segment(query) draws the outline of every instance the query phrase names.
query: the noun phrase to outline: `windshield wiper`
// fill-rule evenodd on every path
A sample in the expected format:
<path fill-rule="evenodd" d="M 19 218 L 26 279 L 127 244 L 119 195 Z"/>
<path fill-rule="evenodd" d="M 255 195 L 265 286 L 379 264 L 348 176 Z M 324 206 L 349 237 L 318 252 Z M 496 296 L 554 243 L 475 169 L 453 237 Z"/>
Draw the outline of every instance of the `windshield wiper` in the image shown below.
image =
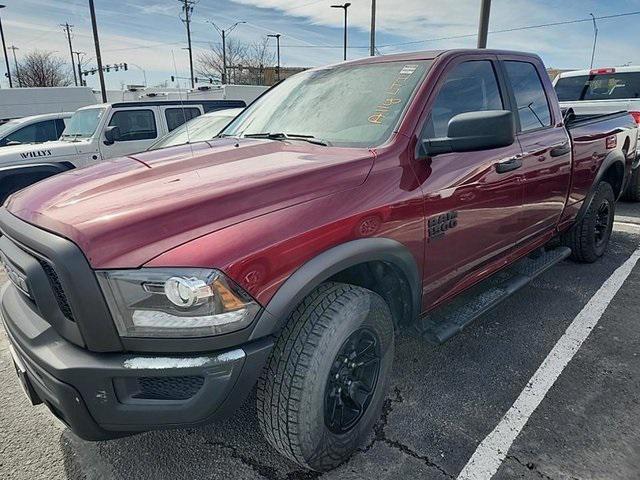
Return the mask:
<path fill-rule="evenodd" d="M 306 142 L 318 145 L 325 146 L 329 146 L 328 142 L 317 138 L 312 135 L 298 134 L 278 132 L 278 133 L 265 132 L 263 133 L 258 133 L 244 134 L 243 137 L 246 138 L 265 138 L 273 140 L 287 140 L 289 139 L 306 141 Z"/>

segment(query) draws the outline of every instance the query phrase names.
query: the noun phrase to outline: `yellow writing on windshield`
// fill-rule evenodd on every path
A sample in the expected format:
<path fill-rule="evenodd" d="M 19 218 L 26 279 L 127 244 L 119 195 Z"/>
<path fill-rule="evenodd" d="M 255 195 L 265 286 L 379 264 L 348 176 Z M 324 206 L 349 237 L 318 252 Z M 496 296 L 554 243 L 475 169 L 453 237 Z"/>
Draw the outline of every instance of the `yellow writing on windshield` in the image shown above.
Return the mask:
<path fill-rule="evenodd" d="M 387 115 L 392 109 L 395 106 L 401 103 L 403 99 L 397 96 L 406 84 L 407 80 L 415 71 L 419 65 L 411 64 L 409 65 L 405 65 L 394 79 L 385 92 L 387 96 L 383 101 L 376 106 L 374 112 L 368 118 L 369 123 L 378 125 L 382 124 Z"/>

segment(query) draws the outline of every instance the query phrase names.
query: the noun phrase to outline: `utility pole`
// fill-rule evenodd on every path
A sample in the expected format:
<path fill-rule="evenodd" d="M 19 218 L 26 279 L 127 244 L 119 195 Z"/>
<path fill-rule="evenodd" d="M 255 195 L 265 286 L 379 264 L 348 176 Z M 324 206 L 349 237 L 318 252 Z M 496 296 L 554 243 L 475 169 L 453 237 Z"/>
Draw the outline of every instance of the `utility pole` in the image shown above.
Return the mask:
<path fill-rule="evenodd" d="M 593 13 L 589 13 L 592 18 L 594 31 L 594 38 L 592 52 L 591 59 L 590 68 L 593 69 L 594 60 L 595 56 L 597 42 L 598 30 L 596 20 L 596 18 Z"/>
<path fill-rule="evenodd" d="M 280 40 L 281 34 L 268 34 L 267 37 L 269 37 L 276 38 L 277 44 L 277 61 L 276 76 L 278 83 L 280 80 L 280 67 L 281 69 L 280 62 Z"/>
<path fill-rule="evenodd" d="M 82 73 L 81 59 L 80 57 L 81 55 L 85 55 L 85 52 L 78 51 L 74 51 L 71 53 L 77 55 L 77 70 L 78 80 L 79 80 L 77 85 L 82 86 L 83 86 Z"/>
<path fill-rule="evenodd" d="M 215 24 L 214 22 L 210 21 L 211 24 L 221 36 L 222 42 L 222 55 L 223 59 L 222 74 L 222 84 L 227 84 L 227 72 L 226 49 L 226 34 L 232 32 L 238 25 L 248 23 L 245 21 L 240 21 L 235 23 L 230 27 L 226 29 L 222 29 Z"/>
<path fill-rule="evenodd" d="M 13 88 L 11 74 L 9 65 L 9 61 L 8 57 L 4 34 L 2 26 L 1 17 L 0 19 L 0 35 L 2 42 L 3 49 L 5 60 L 6 69 L 7 73 L 6 73 L 8 80 L 9 88 Z M 0 4 L 0 10 L 7 7 L 4 5 Z"/>
<path fill-rule="evenodd" d="M 375 56 L 375 46 L 376 24 L 376 0 L 372 0 L 371 9 L 371 17 L 370 40 L 370 56 Z"/>
<path fill-rule="evenodd" d="M 340 5 L 331 5 L 331 8 L 336 8 L 345 10 L 344 11 L 344 53 L 343 57 L 346 62 L 347 59 L 347 42 L 348 38 L 347 23 L 347 18 L 348 14 L 347 13 L 348 9 L 351 5 L 351 3 L 347 2 L 347 3 Z"/>
<path fill-rule="evenodd" d="M 191 88 L 195 88 L 194 77 L 192 47 L 190 26 L 191 20 L 191 16 L 193 12 L 194 6 L 196 2 L 195 0 L 177 0 L 181 3 L 183 3 L 182 9 L 185 16 L 182 20 L 186 26 L 189 56 L 190 74 Z"/>
<path fill-rule="evenodd" d="M 73 26 L 74 25 L 70 25 L 68 22 L 64 24 L 59 25 L 65 30 L 68 41 L 71 60 L 72 69 L 74 77 L 75 85 L 78 86 L 78 80 L 74 64 L 73 51 L 71 37 L 71 30 Z"/>
<path fill-rule="evenodd" d="M 478 42 L 477 46 L 479 49 L 483 49 L 487 47 L 487 43 L 488 31 L 490 16 L 491 0 L 480 0 L 482 1 L 481 5 L 479 25 L 478 36 Z"/>
<path fill-rule="evenodd" d="M 89 0 L 89 4 L 92 24 L 93 34 L 95 46 L 96 58 L 97 63 L 100 82 L 103 103 L 107 103 L 107 95 L 104 77 L 100 48 L 96 16 L 95 11 L 94 0 Z"/>
<path fill-rule="evenodd" d="M 18 79 L 18 87 L 22 87 L 19 70 L 16 54 L 16 50 L 19 50 L 19 48 L 13 45 L 7 48 L 13 52 L 14 64 L 16 78 Z"/>

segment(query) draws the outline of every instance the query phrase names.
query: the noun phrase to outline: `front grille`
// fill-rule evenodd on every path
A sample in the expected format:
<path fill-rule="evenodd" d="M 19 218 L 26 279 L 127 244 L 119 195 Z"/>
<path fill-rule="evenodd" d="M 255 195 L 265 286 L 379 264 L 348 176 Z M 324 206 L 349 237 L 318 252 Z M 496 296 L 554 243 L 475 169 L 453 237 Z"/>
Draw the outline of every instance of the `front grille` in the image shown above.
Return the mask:
<path fill-rule="evenodd" d="M 37 259 L 44 271 L 48 279 L 59 307 L 64 316 L 68 319 L 75 322 L 75 320 L 66 296 L 63 289 L 60 281 L 54 269 L 47 261 L 37 258 Z"/>
<path fill-rule="evenodd" d="M 204 377 L 200 376 L 178 376 L 174 377 L 139 377 L 138 384 L 139 391 L 131 397 L 138 399 L 171 400 L 187 400 L 193 397 L 200 389 L 204 383 Z"/>

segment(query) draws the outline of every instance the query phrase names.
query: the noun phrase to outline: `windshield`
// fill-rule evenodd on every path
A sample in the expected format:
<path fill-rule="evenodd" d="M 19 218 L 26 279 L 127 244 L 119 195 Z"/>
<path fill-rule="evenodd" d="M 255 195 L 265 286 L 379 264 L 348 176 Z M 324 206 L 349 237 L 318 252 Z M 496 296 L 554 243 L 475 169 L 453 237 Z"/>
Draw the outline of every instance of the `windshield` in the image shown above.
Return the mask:
<path fill-rule="evenodd" d="M 76 111 L 71 118 L 62 135 L 61 139 L 72 137 L 91 137 L 95 131 L 105 110 L 104 108 L 93 108 L 91 109 L 85 109 Z"/>
<path fill-rule="evenodd" d="M 269 91 L 250 106 L 222 132 L 224 136 L 256 136 L 260 134 L 283 134 L 317 139 L 330 145 L 353 147 L 377 146 L 385 142 L 397 126 L 400 118 L 416 87 L 430 66 L 432 61 L 393 62 L 359 65 L 343 65 L 300 73 Z"/>
<path fill-rule="evenodd" d="M 0 139 L 4 138 L 7 134 L 14 130 L 15 127 L 20 124 L 20 122 L 15 120 L 13 120 L 0 125 Z"/>
<path fill-rule="evenodd" d="M 151 146 L 148 150 L 152 150 L 202 141 L 210 140 L 217 136 L 220 132 L 235 116 L 233 113 L 228 115 L 200 116 L 178 127 Z"/>
<path fill-rule="evenodd" d="M 555 87 L 558 97 L 560 101 L 598 100 L 612 100 L 633 99 L 640 98 L 640 72 L 626 72 L 622 73 L 617 73 L 563 77 L 558 80 Z"/>

